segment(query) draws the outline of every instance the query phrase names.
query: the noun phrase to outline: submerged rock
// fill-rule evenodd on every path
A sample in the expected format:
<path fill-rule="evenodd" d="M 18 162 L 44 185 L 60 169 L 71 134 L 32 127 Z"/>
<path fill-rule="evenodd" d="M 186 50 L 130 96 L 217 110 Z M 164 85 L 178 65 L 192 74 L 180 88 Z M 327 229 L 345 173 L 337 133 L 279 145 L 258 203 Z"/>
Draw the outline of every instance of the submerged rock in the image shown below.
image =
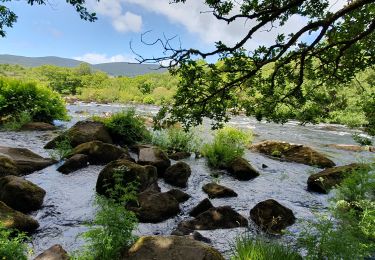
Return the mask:
<path fill-rule="evenodd" d="M 250 211 L 250 218 L 264 231 L 273 234 L 280 234 L 282 230 L 291 225 L 294 224 L 296 218 L 291 210 L 282 205 L 276 201 L 272 199 L 268 199 L 259 203 L 253 208 Z"/>
<path fill-rule="evenodd" d="M 89 164 L 89 156 L 84 154 L 75 154 L 64 162 L 65 163 L 56 170 L 64 174 L 68 174 L 75 171 L 85 167 Z"/>
<path fill-rule="evenodd" d="M 167 155 L 161 149 L 154 147 L 140 147 L 139 150 L 138 159 L 138 163 L 142 165 L 151 165 L 156 167 L 157 169 L 158 175 L 159 177 L 163 177 L 165 171 L 171 164 L 171 163 Z"/>
<path fill-rule="evenodd" d="M 58 136 L 44 146 L 45 149 L 54 149 L 58 143 L 64 140 L 69 140 L 70 144 L 75 147 L 81 144 L 93 141 L 100 141 L 111 144 L 113 143 L 112 139 L 109 133 L 103 123 L 90 121 L 79 121 L 72 127 L 68 130 L 62 134 Z"/>
<path fill-rule="evenodd" d="M 228 172 L 234 177 L 239 180 L 249 180 L 259 176 L 259 172 L 253 167 L 252 167 L 248 161 L 240 157 L 239 157 L 234 160 L 228 165 Z"/>
<path fill-rule="evenodd" d="M 227 229 L 241 227 L 248 227 L 248 220 L 244 217 L 235 211 L 229 206 L 224 206 L 220 207 L 212 208 L 200 214 L 194 219 L 181 222 L 178 226 L 178 229 L 183 228 L 194 230 L 206 230 L 223 229 Z"/>
<path fill-rule="evenodd" d="M 136 243 L 125 253 L 122 255 L 121 259 L 134 260 L 224 260 L 224 257 L 215 249 L 206 244 L 189 238 L 184 236 L 147 236 L 145 237 L 140 237 Z"/>
<path fill-rule="evenodd" d="M 83 154 L 87 155 L 89 160 L 90 164 L 106 164 L 112 161 L 122 158 L 130 160 L 130 156 L 127 150 L 116 146 L 111 144 L 106 143 L 99 141 L 92 141 L 90 142 L 84 143 L 77 146 L 73 149 L 72 154 L 73 155 L 79 154 Z"/>
<path fill-rule="evenodd" d="M 316 151 L 309 147 L 303 146 L 305 145 L 291 144 L 286 142 L 276 141 L 266 141 L 253 145 L 249 148 L 253 151 L 261 153 L 272 157 L 281 160 L 289 161 L 299 163 L 315 166 L 322 168 L 326 168 L 335 166 L 335 163 L 324 155 Z"/>
<path fill-rule="evenodd" d="M 28 181 L 16 176 L 8 176 L 0 178 L 0 200 L 2 201 L 12 208 L 21 212 L 26 213 L 35 210 L 39 209 L 43 203 L 44 197 L 46 193 L 43 189 L 29 181 Z"/>
<path fill-rule="evenodd" d="M 204 212 L 208 210 L 213 207 L 214 207 L 208 198 L 207 198 L 203 200 L 196 205 L 189 213 L 190 216 L 195 217 Z"/>
<path fill-rule="evenodd" d="M 363 146 L 357 145 L 339 144 L 328 144 L 327 146 L 332 148 L 336 148 L 337 149 L 350 151 L 357 152 L 364 151 L 375 152 L 375 147 L 373 146 Z"/>
<path fill-rule="evenodd" d="M 167 168 L 164 175 L 164 180 L 165 178 L 166 183 L 179 187 L 183 188 L 187 187 L 188 178 L 189 178 L 191 174 L 191 170 L 190 167 L 187 163 L 183 162 L 177 162 L 177 163 Z"/>
<path fill-rule="evenodd" d="M 0 154 L 0 177 L 3 177 L 9 175 L 18 175 L 18 170 L 15 162 L 8 156 L 4 154 Z"/>
<path fill-rule="evenodd" d="M 51 247 L 47 250 L 42 253 L 35 258 L 34 260 L 69 260 L 70 258 L 68 254 L 63 248 L 62 246 L 57 244 Z"/>
<path fill-rule="evenodd" d="M 55 126 L 48 123 L 42 122 L 29 122 L 31 123 L 24 124 L 21 128 L 20 130 L 23 131 L 49 131 L 56 130 L 56 128 Z"/>
<path fill-rule="evenodd" d="M 96 190 L 99 194 L 109 196 L 108 189 L 113 189 L 115 184 L 115 178 L 122 180 L 121 184 L 125 187 L 131 183 L 137 183 L 137 191 L 142 192 L 146 190 L 156 191 L 160 191 L 157 182 L 157 172 L 155 167 L 151 166 L 142 166 L 128 160 L 124 159 L 113 161 L 107 165 L 105 167 L 99 174 L 96 185 Z"/>
<path fill-rule="evenodd" d="M 16 166 L 18 175 L 25 175 L 44 168 L 53 164 L 57 162 L 52 159 L 48 158 L 44 158 L 40 156 L 25 148 L 16 148 L 0 146 L 0 153 L 4 159 L 4 155 L 12 160 Z M 0 163 L 1 166 L 1 160 Z"/>
<path fill-rule="evenodd" d="M 209 198 L 219 198 L 232 197 L 236 197 L 238 196 L 236 192 L 235 192 L 231 189 L 221 185 L 214 183 L 208 183 L 202 187 L 203 191 L 208 194 Z"/>
<path fill-rule="evenodd" d="M 163 193 L 151 191 L 146 191 L 138 194 L 136 205 L 128 206 L 128 209 L 136 213 L 137 217 L 140 222 L 147 223 L 158 223 L 177 215 L 180 212 L 179 203 L 171 194 L 167 193 Z"/>
<path fill-rule="evenodd" d="M 188 194 L 178 189 L 172 189 L 167 192 L 167 193 L 171 195 L 180 203 L 182 203 L 188 200 L 191 196 Z"/>
<path fill-rule="evenodd" d="M 339 185 L 346 175 L 352 172 L 366 166 L 362 164 L 353 163 L 353 164 L 331 168 L 326 169 L 318 173 L 312 175 L 308 178 L 307 182 L 308 190 L 321 193 L 328 193 L 334 186 Z"/>
<path fill-rule="evenodd" d="M 4 202 L 0 201 L 0 222 L 6 227 L 4 228 L 16 229 L 23 232 L 30 232 L 30 233 L 34 231 L 39 227 L 39 223 L 34 219 L 33 218 L 13 209 L 6 205 Z"/>

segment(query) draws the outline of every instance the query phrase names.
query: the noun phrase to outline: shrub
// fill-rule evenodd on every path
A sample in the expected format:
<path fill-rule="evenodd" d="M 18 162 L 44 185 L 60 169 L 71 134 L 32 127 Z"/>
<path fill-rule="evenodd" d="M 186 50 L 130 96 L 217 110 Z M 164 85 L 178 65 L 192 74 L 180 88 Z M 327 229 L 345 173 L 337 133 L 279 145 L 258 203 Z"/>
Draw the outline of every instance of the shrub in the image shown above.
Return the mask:
<path fill-rule="evenodd" d="M 152 133 L 152 143 L 157 146 L 170 153 L 177 152 L 198 152 L 200 144 L 202 140 L 199 138 L 197 136 L 192 130 L 188 131 L 184 131 L 183 129 L 175 127 L 171 127 L 167 129 L 157 130 Z"/>
<path fill-rule="evenodd" d="M 359 135 L 361 134 L 355 133 L 353 134 L 352 135 L 353 140 L 362 146 L 364 146 L 368 145 L 368 146 L 372 145 L 372 140 L 370 138 L 363 136 Z"/>
<path fill-rule="evenodd" d="M 225 168 L 232 161 L 236 158 L 242 156 L 247 145 L 251 142 L 252 136 L 251 132 L 246 132 L 232 127 L 227 126 L 217 131 L 214 136 L 213 143 L 205 144 L 202 149 L 201 152 L 203 156 L 207 157 L 209 165 L 215 168 Z"/>
<path fill-rule="evenodd" d="M 84 251 L 79 255 L 73 257 L 77 259 L 101 259 L 106 260 L 119 259 L 121 251 L 131 246 L 137 238 L 132 233 L 137 225 L 137 218 L 133 212 L 126 210 L 125 205 L 130 202 L 134 202 L 136 198 L 137 183 L 132 183 L 125 187 L 122 184 L 122 175 L 126 173 L 127 169 L 119 167 L 114 173 L 115 184 L 114 188 L 108 190 L 110 198 L 99 196 L 96 197 L 96 203 L 99 208 L 93 221 L 89 226 L 90 230 L 82 234 L 84 238 L 88 243 Z"/>
<path fill-rule="evenodd" d="M 278 244 L 274 242 L 270 242 L 263 239 L 257 238 L 253 238 L 249 236 L 243 236 L 236 239 L 233 255 L 230 260 L 267 260 L 272 259 L 295 260 L 300 260 L 302 259 L 300 255 L 289 248 Z"/>
<path fill-rule="evenodd" d="M 13 231 L 4 227 L 0 220 L 0 259 L 5 260 L 11 260 L 15 259 L 20 260 L 26 260 L 28 259 L 27 254 L 28 248 L 26 244 L 24 243 L 26 239 L 26 235 L 22 233 L 16 233 L 16 231 Z"/>
<path fill-rule="evenodd" d="M 55 119 L 59 119 L 64 120 L 68 119 L 64 102 L 58 94 L 45 87 L 38 85 L 33 82 L 25 82 L 17 80 L 4 78 L 0 78 L 0 121 L 4 122 L 14 120 L 18 118 L 20 114 L 26 111 L 29 113 L 33 121 L 51 122 Z"/>
<path fill-rule="evenodd" d="M 14 117 L 13 117 L 5 123 L 4 122 L 3 128 L 6 130 L 15 131 L 21 129 L 22 126 L 32 121 L 32 117 L 31 116 L 27 111 L 23 111 L 18 115 Z"/>
<path fill-rule="evenodd" d="M 68 157 L 71 153 L 73 149 L 71 142 L 68 136 L 66 135 L 64 135 L 62 139 L 56 142 L 56 146 L 54 150 L 52 152 L 51 150 L 50 156 L 54 159 L 60 160 Z"/>
<path fill-rule="evenodd" d="M 146 127 L 143 119 L 135 114 L 135 109 L 131 109 L 114 114 L 110 117 L 101 119 L 96 118 L 95 120 L 98 120 L 103 122 L 110 132 L 115 142 L 124 145 L 130 145 L 141 142 L 145 142 L 150 140 L 150 133 Z"/>

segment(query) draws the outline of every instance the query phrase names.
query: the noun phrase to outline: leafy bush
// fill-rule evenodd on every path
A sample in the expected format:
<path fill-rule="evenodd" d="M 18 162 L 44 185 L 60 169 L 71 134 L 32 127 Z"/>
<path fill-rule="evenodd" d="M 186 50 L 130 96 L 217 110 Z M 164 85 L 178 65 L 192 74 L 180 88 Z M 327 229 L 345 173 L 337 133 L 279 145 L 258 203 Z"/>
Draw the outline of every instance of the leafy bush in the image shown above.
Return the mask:
<path fill-rule="evenodd" d="M 32 121 L 32 117 L 31 116 L 27 111 L 23 111 L 17 116 L 13 117 L 5 123 L 4 122 L 3 128 L 6 130 L 15 131 L 21 129 L 22 126 Z"/>
<path fill-rule="evenodd" d="M 110 132 L 115 142 L 124 145 L 131 145 L 136 143 L 143 142 L 150 140 L 150 133 L 146 127 L 143 119 L 135 114 L 134 108 L 114 114 L 108 118 L 94 118 L 95 120 L 102 121 Z"/>
<path fill-rule="evenodd" d="M 5 260 L 15 260 L 13 259 L 22 260 L 26 260 L 28 259 L 27 254 L 28 248 L 26 244 L 24 243 L 26 239 L 27 238 L 25 234 L 21 233 L 16 233 L 16 231 L 13 231 L 4 227 L 0 221 L 0 259 Z"/>
<path fill-rule="evenodd" d="M 51 121 L 56 119 L 67 120 L 67 113 L 64 102 L 58 94 L 45 87 L 36 84 L 32 82 L 25 82 L 17 80 L 4 78 L 0 78 L 0 121 L 6 122 L 8 121 L 17 120 L 23 112 L 27 111 L 30 115 L 33 121 L 53 122 Z"/>
<path fill-rule="evenodd" d="M 57 141 L 56 144 L 56 146 L 54 150 L 50 152 L 50 155 L 53 159 L 60 160 L 69 156 L 71 153 L 73 149 L 71 142 L 68 136 L 64 135 L 62 139 Z"/>
<path fill-rule="evenodd" d="M 213 167 L 218 168 L 227 167 L 228 164 L 236 158 L 242 156 L 247 145 L 251 143 L 252 137 L 252 133 L 243 131 L 232 127 L 227 126 L 215 132 L 213 143 L 205 144 L 202 149 L 201 152 L 203 156 L 207 157 L 209 165 Z"/>
<path fill-rule="evenodd" d="M 348 175 L 337 189 L 335 196 L 332 200 L 332 205 L 330 209 L 331 216 L 323 215 L 318 217 L 318 221 L 309 221 L 306 225 L 304 231 L 300 233 L 298 240 L 300 246 L 307 251 L 306 259 L 362 259 L 369 256 L 375 252 L 375 192 L 375 178 L 374 174 L 375 166 L 373 165 L 369 167 L 364 167 L 353 172 Z"/>
<path fill-rule="evenodd" d="M 197 136 L 192 130 L 188 131 L 184 131 L 183 129 L 175 127 L 171 127 L 167 129 L 157 130 L 152 133 L 152 143 L 157 146 L 158 146 L 164 150 L 171 153 L 176 152 L 198 152 L 200 144 L 202 140 L 199 138 Z"/>
<path fill-rule="evenodd" d="M 125 187 L 122 184 L 122 175 L 126 173 L 127 169 L 120 167 L 114 171 L 115 186 L 111 189 L 108 190 L 111 198 L 107 198 L 100 196 L 95 197 L 98 208 L 94 221 L 89 226 L 90 230 L 86 232 L 82 235 L 88 243 L 84 251 L 79 255 L 73 257 L 77 259 L 100 259 L 107 260 L 118 259 L 122 250 L 131 246 L 134 242 L 136 238 L 132 233 L 137 225 L 137 218 L 133 212 L 126 210 L 125 205 L 130 202 L 134 202 L 136 198 L 137 183 L 132 183 Z"/>
<path fill-rule="evenodd" d="M 300 260 L 302 259 L 300 255 L 289 248 L 278 244 L 274 242 L 269 242 L 263 239 L 255 238 L 255 239 L 249 236 L 243 236 L 236 239 L 236 241 L 231 259 L 232 260 L 267 260 L 272 259 L 295 260 Z"/>

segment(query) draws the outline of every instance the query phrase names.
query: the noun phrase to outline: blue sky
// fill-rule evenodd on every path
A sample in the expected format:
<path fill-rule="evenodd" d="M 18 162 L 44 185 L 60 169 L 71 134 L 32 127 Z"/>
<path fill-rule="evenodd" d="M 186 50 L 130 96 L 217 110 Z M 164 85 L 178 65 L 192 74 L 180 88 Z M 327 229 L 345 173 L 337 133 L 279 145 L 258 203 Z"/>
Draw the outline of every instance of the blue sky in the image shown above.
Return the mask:
<path fill-rule="evenodd" d="M 18 19 L 13 28 L 7 29 L 7 36 L 0 39 L 0 53 L 35 57 L 40 56 L 56 56 L 80 59 L 92 63 L 97 63 L 115 61 L 134 61 L 135 56 L 129 48 L 129 42 L 132 41 L 134 49 L 145 57 L 160 56 L 163 49 L 159 46 L 148 47 L 140 42 L 141 33 L 151 30 L 146 39 L 152 41 L 164 35 L 171 36 L 177 35 L 182 43 L 183 47 L 191 47 L 206 50 L 212 49 L 215 41 L 222 40 L 228 44 L 234 44 L 245 34 L 250 24 L 242 22 L 228 26 L 222 22 L 215 20 L 210 13 L 200 13 L 209 9 L 197 0 L 191 0 L 184 4 L 169 4 L 169 0 L 102 0 L 98 3 L 94 0 L 87 1 L 87 5 L 91 10 L 96 12 L 99 19 L 93 23 L 83 21 L 71 6 L 60 0 L 48 0 L 49 4 L 42 6 L 28 6 L 25 1 L 14 1 L 3 3 L 18 15 Z M 248 47 L 270 43 L 277 32 L 265 32 L 248 43 Z M 296 26 L 301 24 L 301 18 L 295 17 L 282 30 L 290 33 Z"/>

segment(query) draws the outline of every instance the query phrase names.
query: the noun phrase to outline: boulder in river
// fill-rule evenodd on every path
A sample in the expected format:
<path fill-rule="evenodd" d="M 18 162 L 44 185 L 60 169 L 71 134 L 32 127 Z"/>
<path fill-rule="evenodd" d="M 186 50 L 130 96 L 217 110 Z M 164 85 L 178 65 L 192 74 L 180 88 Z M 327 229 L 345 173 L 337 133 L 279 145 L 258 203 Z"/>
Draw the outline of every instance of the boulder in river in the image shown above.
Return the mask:
<path fill-rule="evenodd" d="M 329 147 L 338 149 L 343 150 L 357 152 L 364 151 L 375 152 L 375 147 L 373 146 L 363 146 L 357 145 L 339 144 L 328 144 L 327 146 Z"/>
<path fill-rule="evenodd" d="M 239 180 L 249 180 L 259 176 L 259 172 L 246 160 L 244 158 L 238 157 L 229 164 L 227 168 L 229 173 L 234 177 Z"/>
<path fill-rule="evenodd" d="M 147 236 L 145 237 L 140 237 L 136 243 L 125 253 L 124 253 L 120 259 L 135 260 L 224 260 L 224 257 L 215 249 L 206 244 L 189 238 L 184 236 Z"/>
<path fill-rule="evenodd" d="M 189 213 L 190 216 L 195 217 L 204 212 L 208 210 L 213 207 L 214 207 L 208 198 L 206 198 L 197 204 Z"/>
<path fill-rule="evenodd" d="M 15 164 L 17 168 L 18 175 L 25 175 L 44 168 L 53 164 L 57 162 L 52 159 L 48 158 L 44 158 L 36 154 L 25 148 L 17 148 L 0 146 L 0 153 L 2 156 L 6 156 L 12 160 Z M 0 164 L 1 166 L 1 161 Z"/>
<path fill-rule="evenodd" d="M 167 193 L 163 193 L 151 191 L 146 191 L 138 194 L 137 201 L 134 205 L 128 206 L 128 209 L 136 213 L 138 220 L 143 223 L 156 223 L 161 222 L 171 217 L 175 216 L 180 212 L 179 203 L 171 194 Z"/>
<path fill-rule="evenodd" d="M 69 260 L 70 258 L 68 254 L 63 248 L 62 246 L 57 244 L 58 245 L 54 245 L 47 250 L 42 253 L 35 258 L 34 260 Z"/>
<path fill-rule="evenodd" d="M 88 156 L 88 160 L 91 164 L 95 165 L 100 164 L 106 164 L 112 161 L 122 158 L 132 160 L 127 150 L 123 148 L 110 144 L 99 141 L 90 141 L 92 142 L 83 143 L 79 145 L 74 148 L 71 154 L 73 155 L 80 154 L 84 154 Z"/>
<path fill-rule="evenodd" d="M 4 154 L 0 154 L 0 178 L 9 175 L 18 175 L 18 170 L 15 162 L 8 156 Z"/>
<path fill-rule="evenodd" d="M 16 210 L 26 213 L 35 210 L 39 209 L 43 203 L 44 197 L 46 193 L 43 189 L 31 182 L 23 179 L 24 178 L 9 175 L 4 177 L 0 178 L 0 200 L 7 204 L 7 205 Z"/>
<path fill-rule="evenodd" d="M 189 165 L 187 163 L 183 162 L 177 162 L 177 163 L 167 168 L 164 175 L 164 178 L 166 182 L 172 185 L 183 188 L 187 187 L 187 185 L 188 179 L 191 174 L 191 169 Z"/>
<path fill-rule="evenodd" d="M 92 141 L 103 141 L 101 142 L 112 144 L 113 142 L 111 137 L 104 124 L 100 122 L 88 121 L 79 121 L 72 127 L 68 130 L 62 134 L 58 136 L 44 146 L 45 149 L 54 149 L 58 143 L 64 140 L 68 140 L 73 148 L 83 143 L 86 143 Z"/>
<path fill-rule="evenodd" d="M 236 192 L 235 192 L 231 189 L 221 185 L 214 183 L 207 183 L 209 184 L 205 184 L 202 188 L 204 192 L 208 194 L 209 198 L 219 198 L 232 197 L 236 197 L 238 196 Z"/>
<path fill-rule="evenodd" d="M 175 152 L 173 153 L 169 153 L 168 156 L 169 158 L 177 161 L 180 160 L 187 158 L 189 158 L 191 155 L 191 153 L 187 152 Z"/>
<path fill-rule="evenodd" d="M 68 174 L 82 168 L 87 167 L 87 166 L 89 163 L 89 156 L 84 154 L 75 154 L 64 162 L 57 170 L 58 171 L 64 174 Z"/>
<path fill-rule="evenodd" d="M 324 155 L 316 151 L 309 147 L 302 145 L 278 141 L 269 141 L 271 140 L 252 145 L 250 148 L 253 151 L 261 153 L 272 157 L 281 160 L 293 162 L 300 163 L 308 165 L 315 166 L 322 168 L 327 168 L 335 166 L 335 163 Z"/>
<path fill-rule="evenodd" d="M 165 152 L 160 149 L 156 147 L 141 147 L 140 149 L 139 147 L 138 159 L 138 163 L 142 165 L 151 165 L 156 167 L 157 169 L 158 175 L 159 177 L 163 177 L 165 171 L 171 164 L 171 163 L 168 157 Z"/>
<path fill-rule="evenodd" d="M 346 175 L 352 172 L 361 168 L 366 167 L 365 165 L 361 164 L 354 163 L 349 165 L 344 166 L 340 166 L 326 169 L 318 173 L 312 175 L 308 178 L 307 182 L 308 190 L 325 194 L 329 192 L 334 186 L 339 185 Z"/>
<path fill-rule="evenodd" d="M 31 217 L 13 209 L 6 205 L 4 202 L 0 201 L 0 222 L 6 227 L 4 228 L 16 229 L 23 232 L 30 232 L 30 233 L 34 231 L 39 227 L 39 223 L 34 219 Z"/>
<path fill-rule="evenodd" d="M 49 131 L 56 130 L 56 127 L 53 125 L 48 123 L 42 122 L 30 122 L 23 125 L 20 130 L 23 131 Z"/>
<path fill-rule="evenodd" d="M 114 188 L 115 183 L 115 179 L 120 179 L 123 186 L 127 186 L 131 183 L 136 183 L 138 187 L 137 190 L 138 192 L 142 192 L 146 190 L 156 191 L 160 191 L 157 182 L 157 171 L 155 167 L 151 166 L 142 166 L 135 163 L 131 161 L 124 159 L 113 161 L 107 165 L 105 167 L 99 174 L 96 185 L 96 190 L 99 194 L 109 196 L 108 189 Z"/>
<path fill-rule="evenodd" d="M 171 195 L 180 203 L 182 203 L 188 200 L 191 196 L 188 194 L 178 189 L 172 189 L 167 192 L 167 193 Z"/>
<path fill-rule="evenodd" d="M 206 211 L 200 214 L 192 220 L 183 221 L 178 225 L 178 229 L 182 228 L 186 228 L 192 230 L 206 230 L 223 229 L 227 229 L 241 227 L 248 227 L 248 220 L 244 217 L 238 213 L 229 206 L 223 206 L 221 207 L 213 207 Z"/>
<path fill-rule="evenodd" d="M 259 203 L 253 208 L 250 211 L 250 217 L 262 230 L 271 234 L 279 234 L 287 227 L 293 224 L 296 219 L 292 211 L 288 208 L 282 205 L 276 201 L 272 199 L 268 199 Z"/>

